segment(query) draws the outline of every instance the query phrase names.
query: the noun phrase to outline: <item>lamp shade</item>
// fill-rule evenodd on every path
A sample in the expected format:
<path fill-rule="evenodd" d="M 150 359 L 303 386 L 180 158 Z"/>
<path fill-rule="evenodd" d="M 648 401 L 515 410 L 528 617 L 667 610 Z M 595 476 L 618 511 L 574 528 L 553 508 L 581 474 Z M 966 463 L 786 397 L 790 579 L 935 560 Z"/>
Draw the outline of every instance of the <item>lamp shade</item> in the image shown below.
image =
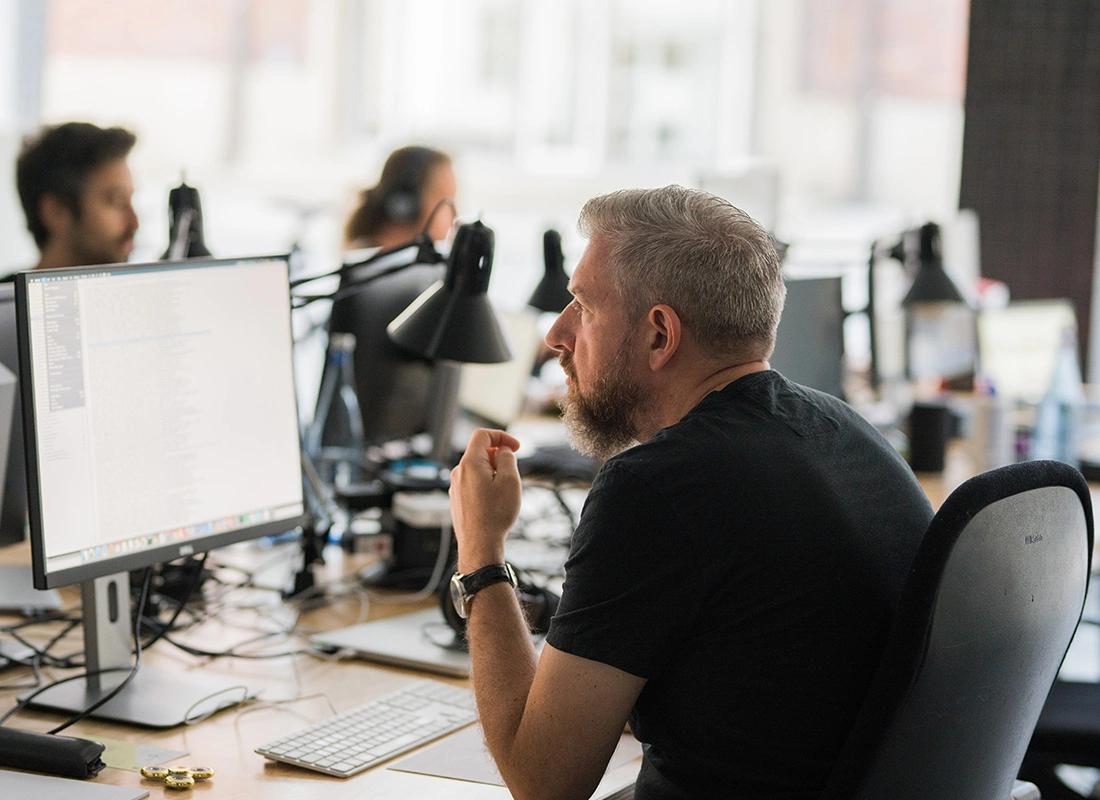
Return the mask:
<path fill-rule="evenodd" d="M 568 277 L 564 269 L 564 255 L 562 249 L 560 232 L 550 228 L 543 234 L 544 261 L 545 273 L 528 301 L 528 305 L 541 311 L 559 313 L 572 301 L 572 295 L 568 288 Z"/>
<path fill-rule="evenodd" d="M 445 278 L 429 287 L 389 324 L 387 331 L 393 342 L 428 359 L 473 363 L 497 363 L 509 361 L 512 355 L 488 299 L 487 292 L 493 257 L 494 234 L 492 230 L 479 221 L 463 225 L 459 228 L 448 260 Z"/>
<path fill-rule="evenodd" d="M 943 303 L 954 303 L 965 304 L 965 300 L 944 269 L 942 258 L 942 248 L 939 226 L 934 223 L 927 223 L 920 228 L 919 268 L 910 288 L 902 302 L 902 306 L 909 307 L 920 304 Z"/>

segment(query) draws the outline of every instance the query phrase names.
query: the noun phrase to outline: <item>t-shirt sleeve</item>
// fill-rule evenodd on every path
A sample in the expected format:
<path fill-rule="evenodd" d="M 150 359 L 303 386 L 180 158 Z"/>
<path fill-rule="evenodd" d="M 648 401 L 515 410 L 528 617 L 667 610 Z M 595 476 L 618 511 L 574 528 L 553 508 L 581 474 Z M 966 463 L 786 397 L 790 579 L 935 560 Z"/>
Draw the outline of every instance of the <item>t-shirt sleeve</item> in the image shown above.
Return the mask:
<path fill-rule="evenodd" d="M 561 603 L 551 622 L 546 641 L 556 649 L 616 667 L 646 680 L 655 677 L 678 649 L 698 612 L 698 585 L 692 582 L 691 558 L 685 530 L 678 523 L 675 511 L 654 488 L 621 461 L 608 463 L 597 478 L 586 501 L 565 566 L 565 579 Z"/>

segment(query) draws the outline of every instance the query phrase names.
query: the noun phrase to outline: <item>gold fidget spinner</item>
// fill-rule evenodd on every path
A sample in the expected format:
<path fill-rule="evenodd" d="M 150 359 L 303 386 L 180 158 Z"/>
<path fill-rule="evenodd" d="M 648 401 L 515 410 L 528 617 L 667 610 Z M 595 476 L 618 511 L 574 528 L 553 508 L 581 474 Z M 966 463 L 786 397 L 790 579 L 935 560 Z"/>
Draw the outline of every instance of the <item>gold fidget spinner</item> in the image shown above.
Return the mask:
<path fill-rule="evenodd" d="M 148 766 L 141 769 L 141 775 L 147 779 L 163 782 L 167 788 L 179 791 L 188 790 L 195 786 L 197 781 L 208 781 L 214 777 L 214 771 L 208 767 L 193 767 L 173 766 L 169 767 L 153 766 Z"/>

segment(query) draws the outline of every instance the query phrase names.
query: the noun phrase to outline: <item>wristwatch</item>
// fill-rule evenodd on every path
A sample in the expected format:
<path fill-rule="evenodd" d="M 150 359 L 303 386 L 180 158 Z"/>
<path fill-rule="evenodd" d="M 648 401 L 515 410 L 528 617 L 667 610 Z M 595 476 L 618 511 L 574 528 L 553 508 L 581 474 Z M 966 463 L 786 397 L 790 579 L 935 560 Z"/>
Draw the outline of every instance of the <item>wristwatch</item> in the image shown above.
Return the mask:
<path fill-rule="evenodd" d="M 515 572 L 511 565 L 506 563 L 485 566 L 467 574 L 456 573 L 452 576 L 450 584 L 450 594 L 453 605 L 458 615 L 463 619 L 468 619 L 470 606 L 474 595 L 481 590 L 496 583 L 506 582 L 515 589 L 518 582 Z"/>

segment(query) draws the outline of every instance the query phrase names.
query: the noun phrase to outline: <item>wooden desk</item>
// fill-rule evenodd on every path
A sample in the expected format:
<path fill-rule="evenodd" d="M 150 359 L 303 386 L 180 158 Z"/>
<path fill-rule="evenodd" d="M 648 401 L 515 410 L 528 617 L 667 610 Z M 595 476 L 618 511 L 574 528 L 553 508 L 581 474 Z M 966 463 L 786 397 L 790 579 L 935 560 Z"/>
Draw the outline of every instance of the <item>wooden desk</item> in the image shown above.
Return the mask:
<path fill-rule="evenodd" d="M 165 730 L 143 729 L 90 719 L 77 724 L 65 732 L 94 739 L 96 735 L 189 752 L 178 763 L 210 766 L 217 772 L 214 780 L 179 795 L 126 770 L 107 768 L 96 782 L 147 787 L 151 798 L 170 797 L 269 800 L 364 798 L 486 800 L 510 797 L 504 788 L 388 770 L 385 764 L 345 780 L 271 762 L 252 752 L 258 746 L 332 715 L 327 700 L 317 697 L 282 706 L 227 709 L 195 725 Z M 353 660 L 329 661 L 302 655 L 266 661 L 195 658 L 162 641 L 143 655 L 143 661 L 162 669 L 215 673 L 264 690 L 263 699 L 276 700 L 323 693 L 339 712 L 426 674 Z M 204 622 L 199 630 L 181 638 L 194 645 L 208 649 L 224 648 L 255 634 L 231 627 L 232 620 Z M 300 624 L 309 628 L 334 628 L 356 623 L 360 609 L 358 602 L 349 599 L 303 614 Z M 46 730 L 63 719 L 57 715 L 25 710 L 8 723 L 24 729 Z M 371 603 L 371 620 L 433 605 L 426 602 L 413 605 Z M 633 779 L 639 767 L 637 760 L 616 770 L 605 780 L 607 787 Z M 352 566 L 336 553 L 323 573 L 331 580 Z M 30 561 L 24 546 L 0 550 L 0 561 Z M 0 683 L 28 680 L 30 670 L 10 669 L 0 673 Z M 80 647 L 79 628 L 56 651 L 64 654 Z M 10 708 L 18 692 L 0 687 L 0 710 Z M 301 638 L 276 640 L 270 648 L 295 649 Z M 429 676 L 454 685 L 469 686 L 468 680 Z M 71 671 L 43 670 L 45 678 L 75 674 Z M 75 595 L 66 590 L 67 601 L 75 601 Z M 0 626 L 12 618 L 0 618 Z"/>
<path fill-rule="evenodd" d="M 253 753 L 254 748 L 333 714 L 325 698 L 316 697 L 277 707 L 228 709 L 196 725 L 166 730 L 141 729 L 87 719 L 69 729 L 70 734 L 92 738 L 98 736 L 150 744 L 190 753 L 178 760 L 184 764 L 212 766 L 218 774 L 212 784 L 198 784 L 189 796 L 234 799 L 292 800 L 324 796 L 326 800 L 407 798 L 477 800 L 509 797 L 506 789 L 389 770 L 383 764 L 346 781 L 271 762 Z M 194 658 L 162 642 L 143 655 L 149 664 L 170 670 L 213 672 L 264 689 L 264 699 L 277 700 L 323 693 L 339 712 L 400 686 L 407 679 L 426 677 L 421 673 L 349 660 L 332 662 L 302 655 L 266 661 Z M 973 473 L 962 449 L 954 448 L 943 473 L 920 475 L 921 483 L 936 509 L 956 486 Z M 329 629 L 356 623 L 360 607 L 354 600 L 343 600 L 303 615 L 301 624 L 312 629 Z M 232 626 L 232 618 L 208 622 L 185 639 L 192 644 L 209 649 L 225 648 L 252 635 Z M 132 772 L 108 767 L 97 782 L 148 787 L 152 798 L 176 796 Z M 57 715 L 26 711 L 11 721 L 16 727 L 45 730 L 60 721 Z M 322 572 L 322 580 L 337 580 L 357 565 L 336 552 Z M 425 602 L 414 605 L 371 604 L 370 619 L 377 619 L 433 605 Z M 26 545 L 0 550 L 0 561 L 30 562 Z M 606 785 L 631 779 L 639 767 L 635 761 L 612 772 Z M 28 676 L 27 670 L 0 672 L 0 682 L 12 682 Z M 17 692 L 0 688 L 0 708 L 9 708 Z M 66 641 L 65 653 L 79 648 L 79 628 Z M 465 686 L 469 681 L 433 676 L 437 680 Z M 294 649 L 295 640 L 281 640 L 273 646 Z M 46 678 L 70 673 L 44 669 Z M 76 603 L 75 592 L 66 589 L 68 601 Z"/>
<path fill-rule="evenodd" d="M 946 455 L 944 471 L 936 473 L 916 473 L 920 484 L 929 498 L 933 508 L 938 510 L 949 494 L 962 483 L 976 474 L 974 464 L 963 445 L 957 442 L 949 447 Z M 1090 483 L 1089 488 L 1094 508 L 1100 509 L 1100 483 Z"/>

